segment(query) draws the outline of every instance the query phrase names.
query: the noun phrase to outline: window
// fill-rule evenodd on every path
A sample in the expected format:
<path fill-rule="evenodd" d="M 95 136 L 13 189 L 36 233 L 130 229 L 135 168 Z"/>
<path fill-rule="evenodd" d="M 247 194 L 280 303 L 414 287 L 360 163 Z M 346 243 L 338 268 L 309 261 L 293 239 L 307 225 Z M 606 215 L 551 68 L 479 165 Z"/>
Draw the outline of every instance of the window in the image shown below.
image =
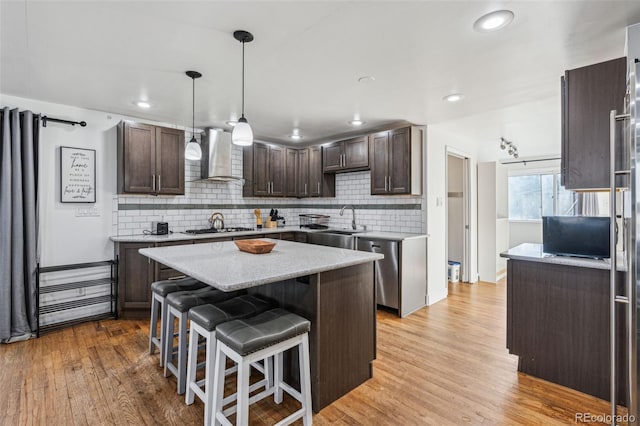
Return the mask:
<path fill-rule="evenodd" d="M 578 194 L 564 189 L 560 182 L 560 175 L 556 173 L 528 174 L 508 177 L 509 220 L 540 220 L 543 216 L 578 215 Z"/>

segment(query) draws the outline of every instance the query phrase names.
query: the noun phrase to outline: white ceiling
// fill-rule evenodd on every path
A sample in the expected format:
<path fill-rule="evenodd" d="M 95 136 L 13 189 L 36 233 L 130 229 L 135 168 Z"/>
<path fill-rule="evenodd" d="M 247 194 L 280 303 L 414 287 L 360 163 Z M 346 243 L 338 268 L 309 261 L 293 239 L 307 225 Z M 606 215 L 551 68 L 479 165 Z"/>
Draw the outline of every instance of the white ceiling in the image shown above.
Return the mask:
<path fill-rule="evenodd" d="M 224 122 L 240 115 L 240 83 L 241 45 L 231 35 L 236 28 L 252 31 L 256 40 L 246 46 L 246 115 L 258 139 L 288 142 L 293 127 L 300 127 L 304 145 L 354 130 L 346 123 L 359 114 L 369 129 L 388 122 L 404 120 L 419 124 L 434 123 L 553 96 L 559 92 L 559 78 L 563 70 L 623 56 L 625 26 L 640 21 L 640 1 L 314 1 L 201 2 L 183 1 L 0 1 L 0 93 L 191 126 L 191 80 L 183 74 L 187 70 L 199 70 L 204 77 L 196 81 L 196 126 L 225 127 Z M 475 33 L 471 25 L 482 14 L 506 7 L 516 14 L 511 26 L 494 33 Z M 455 105 L 441 100 L 445 94 L 462 92 L 466 97 Z M 153 107 L 142 111 L 132 102 L 147 98 Z M 358 76 L 375 75 L 375 82 L 357 83 Z"/>

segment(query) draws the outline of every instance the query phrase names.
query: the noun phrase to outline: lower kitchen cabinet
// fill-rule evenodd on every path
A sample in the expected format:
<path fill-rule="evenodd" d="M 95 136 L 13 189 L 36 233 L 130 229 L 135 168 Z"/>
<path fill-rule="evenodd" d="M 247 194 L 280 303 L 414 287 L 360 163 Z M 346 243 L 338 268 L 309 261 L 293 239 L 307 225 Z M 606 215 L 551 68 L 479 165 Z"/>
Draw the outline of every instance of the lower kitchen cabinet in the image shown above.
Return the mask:
<path fill-rule="evenodd" d="M 154 247 L 154 244 L 144 243 L 118 243 L 119 261 L 118 284 L 118 316 L 138 318 L 149 316 L 151 303 L 151 284 L 154 279 L 154 275 L 155 263 L 148 258 L 138 253 L 138 249 Z"/>

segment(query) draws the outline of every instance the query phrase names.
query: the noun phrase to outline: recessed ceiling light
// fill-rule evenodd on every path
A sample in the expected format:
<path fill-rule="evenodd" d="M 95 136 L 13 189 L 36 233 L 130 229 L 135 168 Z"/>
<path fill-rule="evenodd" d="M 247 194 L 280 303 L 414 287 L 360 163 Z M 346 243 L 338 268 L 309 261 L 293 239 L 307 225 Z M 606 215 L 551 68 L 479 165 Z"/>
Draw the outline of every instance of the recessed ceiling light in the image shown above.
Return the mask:
<path fill-rule="evenodd" d="M 365 122 L 359 119 L 355 119 L 348 122 L 349 124 L 355 126 L 359 126 L 363 124 Z"/>
<path fill-rule="evenodd" d="M 151 107 L 151 106 L 148 102 L 144 101 L 136 101 L 135 104 L 136 105 L 141 108 L 147 109 Z"/>
<path fill-rule="evenodd" d="M 498 10 L 484 15 L 475 21 L 473 26 L 476 31 L 485 32 L 496 31 L 501 29 L 505 27 L 511 23 L 514 17 L 514 13 L 509 10 Z"/>
<path fill-rule="evenodd" d="M 298 134 L 293 134 L 289 137 L 293 140 L 298 140 L 302 139 L 302 136 Z"/>
<path fill-rule="evenodd" d="M 237 123 L 237 121 L 233 120 L 227 120 L 229 121 L 224 122 L 228 125 L 232 127 L 234 127 Z"/>
<path fill-rule="evenodd" d="M 444 97 L 443 100 L 450 102 L 455 102 L 460 101 L 464 97 L 463 95 L 458 93 L 453 93 L 455 94 L 451 94 Z"/>

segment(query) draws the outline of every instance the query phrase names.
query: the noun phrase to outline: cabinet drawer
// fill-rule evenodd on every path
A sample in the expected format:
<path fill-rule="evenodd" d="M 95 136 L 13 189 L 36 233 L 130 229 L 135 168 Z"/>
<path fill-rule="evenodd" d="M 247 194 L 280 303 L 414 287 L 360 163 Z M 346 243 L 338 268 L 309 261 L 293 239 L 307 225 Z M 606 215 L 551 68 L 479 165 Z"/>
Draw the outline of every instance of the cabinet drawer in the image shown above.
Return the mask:
<path fill-rule="evenodd" d="M 176 279 L 181 278 L 186 276 L 186 275 L 182 273 L 171 268 L 165 267 L 167 269 L 160 269 L 157 278 L 157 280 L 163 280 Z"/>

